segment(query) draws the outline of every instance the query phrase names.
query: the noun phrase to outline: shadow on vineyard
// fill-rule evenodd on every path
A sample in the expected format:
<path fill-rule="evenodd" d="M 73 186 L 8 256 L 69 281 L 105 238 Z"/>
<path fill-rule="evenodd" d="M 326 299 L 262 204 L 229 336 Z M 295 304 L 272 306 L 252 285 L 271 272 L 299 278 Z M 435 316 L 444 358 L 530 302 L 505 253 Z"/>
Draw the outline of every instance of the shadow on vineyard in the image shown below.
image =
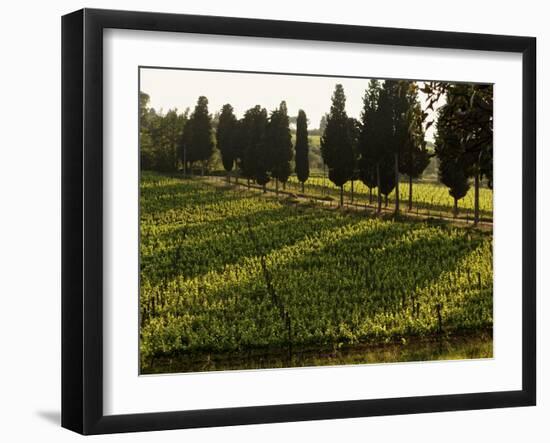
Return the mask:
<path fill-rule="evenodd" d="M 300 210 L 290 214 L 288 208 L 277 203 L 277 207 L 246 212 L 236 216 L 223 217 L 223 232 L 216 230 L 211 224 L 203 223 L 173 227 L 165 232 L 154 237 L 153 247 L 142 248 L 141 259 L 141 271 L 152 277 L 159 269 L 158 278 L 164 282 L 178 275 L 191 278 L 214 271 L 222 270 L 231 265 L 257 255 L 256 247 L 252 243 L 245 228 L 247 216 L 252 215 L 257 222 L 252 229 L 260 241 L 259 247 L 266 253 L 284 246 L 301 240 L 311 231 L 318 222 L 315 212 Z M 339 218 L 326 217 L 324 227 L 340 227 L 353 221 Z M 293 223 L 296 229 L 288 230 L 287 223 Z M 254 198 L 247 198 L 240 201 L 254 203 Z M 187 265 L 193 263 L 192 267 Z"/>
<path fill-rule="evenodd" d="M 163 372 L 168 367 L 181 371 L 319 365 L 454 358 L 486 358 L 492 355 L 492 343 L 486 336 L 492 328 L 492 236 L 490 232 L 419 221 L 397 222 L 356 212 L 337 211 L 306 204 L 291 204 L 250 191 L 220 187 L 199 179 L 180 179 L 145 173 L 142 178 L 140 340 L 141 368 L 143 373 Z M 452 345 L 457 340 L 465 346 L 462 352 Z M 392 350 L 378 348 L 385 343 L 394 343 Z"/>
<path fill-rule="evenodd" d="M 491 357 L 493 317 L 493 90 L 492 84 L 394 79 L 357 78 L 185 70 L 170 70 L 141 68 L 139 99 L 140 183 L 140 368 L 142 373 L 201 371 Z M 171 85 L 179 94 L 158 93 L 157 85 Z"/>

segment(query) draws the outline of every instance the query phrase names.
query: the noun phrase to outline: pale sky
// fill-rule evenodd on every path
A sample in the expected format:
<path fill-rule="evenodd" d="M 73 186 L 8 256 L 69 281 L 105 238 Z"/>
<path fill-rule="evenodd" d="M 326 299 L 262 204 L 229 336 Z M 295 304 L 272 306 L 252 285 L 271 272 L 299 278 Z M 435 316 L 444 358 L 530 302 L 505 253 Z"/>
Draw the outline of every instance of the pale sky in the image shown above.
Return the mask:
<path fill-rule="evenodd" d="M 359 119 L 363 104 L 362 100 L 370 79 L 267 74 L 239 73 L 142 68 L 140 76 L 140 90 L 150 95 L 150 106 L 156 110 L 165 112 L 176 107 L 182 113 L 188 106 L 192 112 L 199 96 L 203 95 L 207 97 L 209 102 L 209 111 L 212 115 L 220 110 L 226 102 L 232 105 L 237 118 L 241 118 L 246 110 L 258 104 L 267 109 L 268 113 L 277 108 L 282 100 L 286 100 L 289 116 L 297 116 L 299 108 L 305 111 L 309 121 L 309 129 L 318 128 L 321 117 L 330 110 L 332 94 L 337 83 L 342 83 L 346 97 L 346 109 L 348 116 Z M 433 142 L 433 124 L 426 134 L 426 139 Z M 424 95 L 420 93 L 420 100 L 424 101 Z M 422 102 L 423 110 L 426 104 Z M 428 120 L 433 119 L 430 114 Z"/>

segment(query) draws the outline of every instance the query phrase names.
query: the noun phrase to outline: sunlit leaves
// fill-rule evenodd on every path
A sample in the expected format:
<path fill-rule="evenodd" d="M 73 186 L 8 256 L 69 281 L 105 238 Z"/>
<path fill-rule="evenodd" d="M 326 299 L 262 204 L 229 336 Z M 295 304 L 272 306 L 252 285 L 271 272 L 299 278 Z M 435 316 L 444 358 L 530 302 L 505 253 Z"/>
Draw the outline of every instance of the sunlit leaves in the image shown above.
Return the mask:
<path fill-rule="evenodd" d="M 262 259 L 270 275 L 273 287 L 290 315 L 294 348 L 346 343 L 373 342 L 434 333 L 439 329 L 435 306 L 441 305 L 444 333 L 492 327 L 492 237 L 476 231 L 417 223 L 401 223 L 368 218 L 361 214 L 291 205 L 250 192 L 241 192 L 214 185 L 208 180 L 179 180 L 146 173 L 142 176 L 141 196 L 140 354 L 144 365 L 154 356 L 206 352 L 229 352 L 281 348 L 287 344 L 287 329 L 267 290 Z M 255 242 L 251 239 L 249 229 L 253 231 Z"/>

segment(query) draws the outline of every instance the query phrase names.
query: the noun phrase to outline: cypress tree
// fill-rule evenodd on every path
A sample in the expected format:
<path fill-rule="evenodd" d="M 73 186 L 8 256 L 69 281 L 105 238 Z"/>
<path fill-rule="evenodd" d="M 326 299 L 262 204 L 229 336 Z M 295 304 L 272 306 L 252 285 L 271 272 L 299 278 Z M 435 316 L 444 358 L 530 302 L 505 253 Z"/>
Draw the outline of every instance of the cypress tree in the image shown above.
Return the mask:
<path fill-rule="evenodd" d="M 233 112 L 233 107 L 229 104 L 225 104 L 222 108 L 216 132 L 217 142 L 217 146 L 220 151 L 223 166 L 227 173 L 227 179 L 229 182 L 229 174 L 233 168 L 236 155 L 237 129 L 237 120 Z"/>
<path fill-rule="evenodd" d="M 350 178 L 351 182 L 351 203 L 353 203 L 354 195 L 354 181 L 359 178 L 359 173 L 357 168 L 358 158 L 358 147 L 360 135 L 361 127 L 360 123 L 356 118 L 348 117 L 348 128 L 351 141 L 353 157 L 353 170 L 352 174 Z"/>
<path fill-rule="evenodd" d="M 208 99 L 201 95 L 198 100 L 193 113 L 190 118 L 190 124 L 188 137 L 189 139 L 188 146 L 186 150 L 186 160 L 192 164 L 197 161 L 201 161 L 202 171 L 203 175 L 205 163 L 212 157 L 214 146 L 212 138 L 212 125 L 211 118 L 208 112 Z"/>
<path fill-rule="evenodd" d="M 395 191 L 395 214 L 399 213 L 400 207 L 400 192 L 399 188 L 400 178 L 400 170 L 399 166 L 401 162 L 400 157 L 401 152 L 405 147 L 409 138 L 409 122 L 408 118 L 409 112 L 409 105 L 407 92 L 411 82 L 405 81 L 400 81 L 395 83 L 392 89 L 393 117 L 393 139 L 392 148 L 394 159 Z"/>
<path fill-rule="evenodd" d="M 235 177 L 235 182 L 238 183 L 239 174 L 243 174 L 243 168 L 244 154 L 247 141 L 246 130 L 245 118 L 244 117 L 236 121 L 235 132 L 235 136 L 233 148 L 234 150 L 234 159 L 236 172 Z"/>
<path fill-rule="evenodd" d="M 291 173 L 290 161 L 292 160 L 292 146 L 287 107 L 284 100 L 278 109 L 272 112 L 266 128 L 266 136 L 265 145 L 267 150 L 266 155 L 266 162 L 264 166 L 266 170 L 271 172 L 271 177 L 276 180 L 276 189 L 278 194 L 278 185 L 280 180 L 284 187 Z"/>
<path fill-rule="evenodd" d="M 391 80 L 386 80 L 380 92 L 376 119 L 378 148 L 377 153 L 377 176 L 379 192 L 379 199 L 378 206 L 380 211 L 381 201 L 382 194 L 385 199 L 385 206 L 387 207 L 389 194 L 393 191 L 396 185 L 395 160 L 396 144 L 394 114 L 394 102 L 396 82 Z"/>
<path fill-rule="evenodd" d="M 354 170 L 354 157 L 350 127 L 345 109 L 345 97 L 344 90 L 341 84 L 337 84 L 332 97 L 332 105 L 327 120 L 325 130 L 321 138 L 321 152 L 323 159 L 329 170 L 329 178 L 335 185 L 340 187 L 340 206 L 343 207 L 343 187 L 346 182 L 352 178 Z"/>
<path fill-rule="evenodd" d="M 377 168 L 379 153 L 381 151 L 379 137 L 377 132 L 378 128 L 376 122 L 378 105 L 380 90 L 380 84 L 376 79 L 371 79 L 368 88 L 365 92 L 363 99 L 363 109 L 361 114 L 360 131 L 358 142 L 358 158 L 359 178 L 369 189 L 369 203 L 372 203 L 372 189 L 377 187 Z"/>
<path fill-rule="evenodd" d="M 295 153 L 295 166 L 298 179 L 302 185 L 302 194 L 304 191 L 304 183 L 309 179 L 309 145 L 308 136 L 307 119 L 306 114 L 303 110 L 299 110 L 297 119 Z"/>
<path fill-rule="evenodd" d="M 240 129 L 241 131 L 240 135 L 243 147 L 241 157 L 240 166 L 242 173 L 247 179 L 249 183 L 252 178 L 259 184 L 263 186 L 265 192 L 265 186 L 269 181 L 269 169 L 268 156 L 265 149 L 267 118 L 267 111 L 258 105 L 253 108 L 247 110 L 243 118 Z"/>
<path fill-rule="evenodd" d="M 192 128 L 192 122 L 190 118 L 184 124 L 182 133 L 178 147 L 178 156 L 180 161 L 183 165 L 184 176 L 186 176 L 190 168 L 189 167 L 190 163 L 188 154 L 191 142 L 192 136 L 191 138 Z"/>
<path fill-rule="evenodd" d="M 377 153 L 377 172 L 379 184 L 379 192 L 385 196 L 387 207 L 388 196 L 395 188 L 395 214 L 399 213 L 400 207 L 400 194 L 399 189 L 400 175 L 404 164 L 408 165 L 404 152 L 412 141 L 411 136 L 414 96 L 410 92 L 414 86 L 409 81 L 402 81 L 386 80 L 379 94 L 379 103 L 376 111 L 377 139 L 380 144 Z M 422 172 L 428 163 L 422 165 Z M 416 137 L 422 137 L 423 144 L 423 133 Z"/>

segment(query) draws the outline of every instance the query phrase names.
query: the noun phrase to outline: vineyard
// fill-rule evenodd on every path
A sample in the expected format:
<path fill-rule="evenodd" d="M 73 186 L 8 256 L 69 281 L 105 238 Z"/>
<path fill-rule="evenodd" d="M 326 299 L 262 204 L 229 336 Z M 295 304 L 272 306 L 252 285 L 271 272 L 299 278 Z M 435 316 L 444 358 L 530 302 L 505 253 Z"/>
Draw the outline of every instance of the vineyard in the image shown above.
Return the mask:
<path fill-rule="evenodd" d="M 453 208 L 454 202 L 446 187 L 438 183 L 422 182 L 415 182 L 413 186 L 413 199 L 412 212 L 435 217 L 454 217 Z M 309 195 L 316 196 L 329 196 L 337 201 L 340 190 L 329 179 L 321 176 L 313 176 L 308 179 L 304 187 L 304 192 Z M 353 203 L 360 205 L 364 204 L 376 205 L 377 189 L 375 188 L 369 194 L 369 188 L 357 179 L 353 186 Z M 491 222 L 493 211 L 493 191 L 488 188 L 480 188 L 480 212 L 481 220 Z M 458 206 L 459 211 L 458 218 L 472 220 L 474 209 L 474 190 L 472 187 L 465 197 L 459 201 Z M 409 183 L 404 181 L 400 183 L 400 202 L 404 211 L 408 210 L 409 190 Z M 301 192 L 301 185 L 295 176 L 291 176 L 287 185 L 288 189 L 294 192 Z M 351 182 L 347 182 L 344 188 L 346 201 L 351 204 Z M 389 207 L 395 207 L 395 190 L 388 195 Z M 270 183 L 270 189 L 275 185 Z"/>
<path fill-rule="evenodd" d="M 419 221 L 397 222 L 381 217 L 370 218 L 356 211 L 331 210 L 307 203 L 299 203 L 202 179 L 184 179 L 144 172 L 140 183 L 140 355 L 142 373 L 155 372 L 155 360 L 170 357 L 187 356 L 207 360 L 213 355 L 279 352 L 288 356 L 287 366 L 293 365 L 293 356 L 308 349 L 340 349 L 387 343 L 403 343 L 420 337 L 475 335 L 492 330 L 492 234 L 478 230 Z M 482 210 L 490 212 L 490 196 L 484 194 Z M 415 194 L 420 199 L 425 191 L 420 185 L 415 185 Z M 483 352 L 485 357 L 492 354 L 491 346 Z M 356 186 L 358 195 L 369 191 Z M 191 370 L 183 366 L 178 371 Z"/>

